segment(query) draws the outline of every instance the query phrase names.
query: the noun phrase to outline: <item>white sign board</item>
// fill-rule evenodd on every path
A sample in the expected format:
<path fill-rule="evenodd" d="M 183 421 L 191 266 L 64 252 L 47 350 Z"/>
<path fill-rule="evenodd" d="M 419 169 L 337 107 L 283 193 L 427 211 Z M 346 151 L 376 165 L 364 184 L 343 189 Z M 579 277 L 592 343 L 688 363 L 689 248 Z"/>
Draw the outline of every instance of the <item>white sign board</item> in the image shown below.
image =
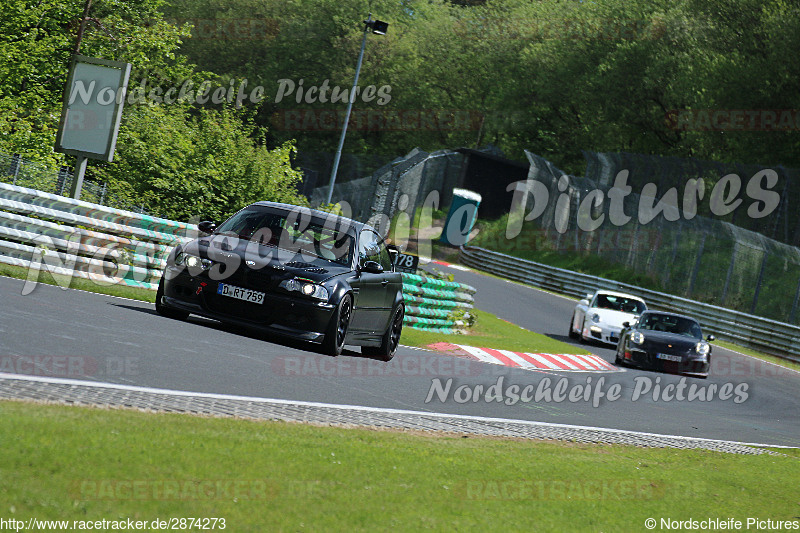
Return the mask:
<path fill-rule="evenodd" d="M 77 55 L 74 60 L 65 91 L 61 117 L 55 150 L 60 152 L 99 160 L 112 161 L 131 68 L 131 64 L 86 57 Z"/>

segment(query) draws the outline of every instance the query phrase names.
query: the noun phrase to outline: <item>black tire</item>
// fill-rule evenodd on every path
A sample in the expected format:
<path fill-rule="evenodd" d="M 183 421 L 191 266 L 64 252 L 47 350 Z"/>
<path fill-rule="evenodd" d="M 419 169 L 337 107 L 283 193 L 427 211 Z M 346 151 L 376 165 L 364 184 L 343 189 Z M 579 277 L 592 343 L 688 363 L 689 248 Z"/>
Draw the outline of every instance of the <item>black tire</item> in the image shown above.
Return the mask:
<path fill-rule="evenodd" d="M 569 332 L 568 334 L 569 338 L 576 339 L 578 338 L 579 334 L 575 332 L 573 328 L 575 317 L 575 313 L 573 313 L 569 326 Z"/>
<path fill-rule="evenodd" d="M 322 345 L 322 351 L 328 355 L 335 357 L 340 355 L 344 347 L 344 343 L 352 314 L 352 298 L 349 293 L 343 296 L 332 316 L 324 337 Z"/>
<path fill-rule="evenodd" d="M 625 366 L 624 360 L 620 357 L 620 354 L 619 345 L 615 355 L 615 365 L 620 367 Z"/>
<path fill-rule="evenodd" d="M 191 313 L 185 311 L 171 308 L 168 307 L 162 303 L 162 298 L 164 294 L 164 279 L 162 275 L 157 291 L 155 304 L 155 308 L 158 314 L 165 317 L 177 320 L 186 320 Z"/>
<path fill-rule="evenodd" d="M 362 354 L 372 357 L 376 357 L 383 361 L 390 361 L 394 356 L 398 347 L 403 325 L 404 311 L 404 306 L 400 305 L 392 312 L 392 319 L 382 337 L 381 345 L 378 347 L 362 347 Z"/>

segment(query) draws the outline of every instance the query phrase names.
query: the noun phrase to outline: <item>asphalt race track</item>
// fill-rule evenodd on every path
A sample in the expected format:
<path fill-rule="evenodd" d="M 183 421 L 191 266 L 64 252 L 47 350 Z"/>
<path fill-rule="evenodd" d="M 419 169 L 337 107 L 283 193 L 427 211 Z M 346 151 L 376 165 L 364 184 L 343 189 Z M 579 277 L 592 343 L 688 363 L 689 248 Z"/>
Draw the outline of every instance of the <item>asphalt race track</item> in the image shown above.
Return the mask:
<path fill-rule="evenodd" d="M 0 372 L 39 375 L 187 391 L 503 418 L 800 447 L 799 373 L 714 347 L 711 376 L 706 380 L 631 369 L 608 373 L 537 371 L 507 368 L 401 346 L 393 362 L 385 363 L 363 358 L 357 351 L 349 350 L 336 359 L 319 354 L 313 346 L 255 335 L 194 316 L 184 323 L 157 316 L 151 304 L 39 284 L 31 294 L 22 296 L 23 281 L 0 276 Z M 477 287 L 476 306 L 529 329 L 568 343 L 567 327 L 575 301 L 487 276 L 453 270 L 457 280 Z M 554 395 L 534 401 L 513 401 L 513 395 L 504 394 L 501 401 L 485 401 L 485 390 L 502 378 L 504 391 L 516 384 L 518 392 L 529 385 Z M 652 391 L 682 384 L 686 395 L 693 384 L 706 400 L 654 396 Z M 452 378 L 445 402 L 431 391 L 434 379 L 443 386 Z M 612 362 L 614 349 L 591 345 L 586 349 Z M 620 392 L 618 399 L 593 398 L 599 389 L 607 393 L 615 385 Z M 575 392 L 574 398 L 558 398 L 557 385 L 565 378 L 566 393 Z M 455 391 L 462 385 L 465 392 L 458 403 Z M 441 339 L 467 344 L 467 337 Z M 637 387 L 651 386 L 648 392 L 636 395 Z M 482 385 L 475 403 L 469 394 Z"/>

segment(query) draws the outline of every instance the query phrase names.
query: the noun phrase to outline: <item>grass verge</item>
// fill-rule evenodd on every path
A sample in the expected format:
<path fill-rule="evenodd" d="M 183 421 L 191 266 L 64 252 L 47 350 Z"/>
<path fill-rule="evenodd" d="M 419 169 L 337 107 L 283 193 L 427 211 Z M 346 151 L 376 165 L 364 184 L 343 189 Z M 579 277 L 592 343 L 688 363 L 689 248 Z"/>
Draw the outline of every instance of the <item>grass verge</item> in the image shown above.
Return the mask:
<path fill-rule="evenodd" d="M 282 423 L 7 402 L 0 402 L 0 435 L 5 436 L 0 464 L 2 514 L 5 519 L 98 520 L 146 520 L 197 517 L 224 518 L 227 531 L 263 531 L 492 530 L 505 523 L 520 531 L 640 531 L 647 518 L 679 520 L 712 517 L 796 519 L 799 510 L 796 494 L 788 489 L 800 476 L 800 460 L 785 456 L 741 456 L 696 450 L 646 449 L 616 445 L 591 445 L 323 427 Z"/>
<path fill-rule="evenodd" d="M 789 369 L 795 370 L 800 372 L 800 364 L 775 356 L 763 353 L 722 340 L 717 340 L 712 343 L 728 349 L 734 351 L 778 365 L 782 366 Z"/>
<path fill-rule="evenodd" d="M 155 291 L 127 286 L 101 284 L 88 279 L 52 274 L 43 268 L 38 275 L 37 282 L 80 290 L 150 302 L 155 302 Z M 0 263 L 0 275 L 25 280 L 28 276 L 28 268 Z"/>
<path fill-rule="evenodd" d="M 444 335 L 436 333 L 418 330 L 410 327 L 404 327 L 400 343 L 409 346 L 423 347 L 439 342 L 449 342 L 473 346 L 522 352 L 561 354 L 589 354 L 589 352 L 578 347 L 555 340 L 543 335 L 527 330 L 489 313 L 476 309 L 472 309 L 477 316 L 476 325 L 463 335 Z"/>

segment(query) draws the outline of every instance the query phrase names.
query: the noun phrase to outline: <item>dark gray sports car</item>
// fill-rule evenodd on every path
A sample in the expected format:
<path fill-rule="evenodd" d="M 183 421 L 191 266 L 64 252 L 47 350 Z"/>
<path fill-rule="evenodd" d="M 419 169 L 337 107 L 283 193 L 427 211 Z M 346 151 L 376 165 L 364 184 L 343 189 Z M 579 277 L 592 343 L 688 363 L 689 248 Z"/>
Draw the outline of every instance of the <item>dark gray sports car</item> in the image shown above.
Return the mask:
<path fill-rule="evenodd" d="M 692 375 L 705 378 L 709 372 L 712 348 L 709 342 L 714 340 L 714 336 L 710 335 L 704 340 L 699 323 L 692 318 L 672 313 L 653 311 L 644 311 L 633 325 L 626 322 L 617 346 L 616 357 L 616 365 L 628 364 L 658 370 Z"/>
<path fill-rule="evenodd" d="M 156 297 L 156 311 L 165 316 L 184 320 L 191 313 L 233 324 L 267 331 L 321 344 L 324 352 L 339 356 L 345 344 L 362 346 L 362 353 L 385 360 L 391 359 L 396 351 L 402 330 L 404 311 L 401 274 L 394 272 L 392 255 L 379 234 L 371 226 L 327 213 L 285 204 L 258 202 L 243 209 L 218 226 L 210 222 L 198 224 L 199 230 L 209 235 L 175 248 L 170 254 Z"/>

